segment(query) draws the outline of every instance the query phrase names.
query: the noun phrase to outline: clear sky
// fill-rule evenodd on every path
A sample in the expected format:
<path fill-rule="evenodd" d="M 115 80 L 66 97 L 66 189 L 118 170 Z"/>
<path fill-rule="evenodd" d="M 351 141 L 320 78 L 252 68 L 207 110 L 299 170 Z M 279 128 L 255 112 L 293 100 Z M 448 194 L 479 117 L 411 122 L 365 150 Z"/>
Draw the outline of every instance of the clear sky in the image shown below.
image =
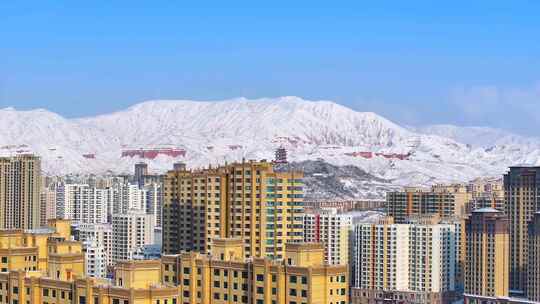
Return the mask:
<path fill-rule="evenodd" d="M 263 1 L 51 1 L 0 1 L 0 107 L 13 106 L 20 109 L 45 108 L 70 118 L 118 110 L 147 99 L 220 99 L 244 96 L 249 98 L 294 95 L 309 99 L 329 99 L 361 111 L 374 111 L 399 123 L 415 125 L 438 123 L 500 127 L 535 136 L 540 126 L 540 1 Z"/>

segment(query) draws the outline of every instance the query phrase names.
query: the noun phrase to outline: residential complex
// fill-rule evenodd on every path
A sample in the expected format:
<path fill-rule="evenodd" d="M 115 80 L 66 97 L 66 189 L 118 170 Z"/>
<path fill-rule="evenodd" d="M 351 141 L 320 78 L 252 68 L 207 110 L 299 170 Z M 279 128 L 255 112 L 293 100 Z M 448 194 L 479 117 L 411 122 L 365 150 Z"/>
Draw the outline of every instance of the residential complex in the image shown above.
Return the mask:
<path fill-rule="evenodd" d="M 39 157 L 32 155 L 21 155 L 13 157 L 0 157 L 0 229 L 33 229 L 41 227 L 41 215 L 42 211 L 40 207 L 42 179 L 41 178 L 41 162 Z"/>
<path fill-rule="evenodd" d="M 200 303 L 238 303 L 271 304 L 283 303 L 342 304 L 349 303 L 349 286 L 348 269 L 346 265 L 328 265 L 324 263 L 324 251 L 322 245 L 310 243 L 286 243 L 284 253 L 284 262 L 262 257 L 245 258 L 245 242 L 241 239 L 214 239 L 210 255 L 204 255 L 192 252 L 175 255 L 166 255 L 162 257 L 163 269 L 163 281 L 178 286 L 180 290 L 181 303 L 191 304 Z"/>
<path fill-rule="evenodd" d="M 233 237 L 243 239 L 245 257 L 254 256 L 282 259 L 286 243 L 303 241 L 303 173 L 294 171 L 284 172 L 275 172 L 272 163 L 266 162 L 245 161 L 213 168 L 191 171 L 186 170 L 184 166 L 179 166 L 177 170 L 169 171 L 165 179 L 163 215 L 163 253 L 173 254 L 183 251 L 210 252 L 212 248 L 212 239 L 219 237 Z"/>
<path fill-rule="evenodd" d="M 333 209 L 327 209 L 315 214 L 304 214 L 304 241 L 322 243 L 325 250 L 325 261 L 330 264 L 345 265 L 349 263 L 349 239 L 352 228 L 352 216 L 344 214 L 337 214 L 337 210 Z"/>

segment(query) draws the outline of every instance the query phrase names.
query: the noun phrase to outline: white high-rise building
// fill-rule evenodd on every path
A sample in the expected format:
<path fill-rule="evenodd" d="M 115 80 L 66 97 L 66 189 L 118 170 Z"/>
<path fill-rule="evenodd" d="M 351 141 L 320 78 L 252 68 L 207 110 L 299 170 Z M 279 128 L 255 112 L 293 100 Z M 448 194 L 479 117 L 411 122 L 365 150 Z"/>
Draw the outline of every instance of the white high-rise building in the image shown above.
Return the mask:
<path fill-rule="evenodd" d="M 112 225 L 107 223 L 97 224 L 91 224 L 83 223 L 78 225 L 74 230 L 76 236 L 76 240 L 84 242 L 85 241 L 92 241 L 96 243 L 96 246 L 103 247 L 105 254 L 105 261 L 106 265 L 113 265 L 112 258 Z"/>
<path fill-rule="evenodd" d="M 107 207 L 105 190 L 92 187 L 85 185 L 86 186 L 80 187 L 76 197 L 75 206 L 74 223 L 107 223 Z"/>
<path fill-rule="evenodd" d="M 155 224 L 153 215 L 147 214 L 143 211 L 131 210 L 124 214 L 114 214 L 112 218 L 113 239 L 112 246 L 112 256 L 113 262 L 121 260 L 133 259 L 133 253 L 140 247 L 146 245 L 154 244 L 154 228 Z"/>
<path fill-rule="evenodd" d="M 162 186 L 156 183 L 152 183 L 144 186 L 144 192 L 146 196 L 146 213 L 154 215 L 154 220 L 157 227 L 162 227 L 162 211 L 163 195 Z"/>
<path fill-rule="evenodd" d="M 304 242 L 320 242 L 324 244 L 325 248 L 325 258 L 327 263 L 332 264 L 349 264 L 349 238 L 352 227 L 352 215 L 337 214 L 337 209 L 326 209 L 317 214 L 304 214 Z"/>
<path fill-rule="evenodd" d="M 115 183 L 107 189 L 107 194 L 108 210 L 109 214 L 123 214 L 131 210 L 146 210 L 147 200 L 146 190 L 140 188 L 136 185 L 129 184 L 125 182 Z"/>
<path fill-rule="evenodd" d="M 57 201 L 56 206 L 56 213 L 58 218 L 65 219 L 73 219 L 75 210 L 74 209 L 74 204 L 76 193 L 81 186 L 84 186 L 81 184 L 74 184 L 60 183 L 56 189 L 56 197 Z"/>
<path fill-rule="evenodd" d="M 107 259 L 104 247 L 100 244 L 94 240 L 83 241 L 83 250 L 85 254 L 85 271 L 87 276 L 101 278 L 105 278 L 107 274 Z"/>
<path fill-rule="evenodd" d="M 62 184 L 58 186 L 56 195 L 57 201 L 57 216 L 64 219 L 72 219 L 74 224 L 81 223 L 107 223 L 107 198 L 105 190 L 96 188 L 85 184 Z"/>
<path fill-rule="evenodd" d="M 422 296 L 432 300 L 451 297 L 455 289 L 456 233 L 456 226 L 451 224 L 357 224 L 354 229 L 352 266 L 353 278 L 352 286 L 360 290 L 361 296 L 368 298 L 376 298 L 381 291 L 423 294 Z"/>

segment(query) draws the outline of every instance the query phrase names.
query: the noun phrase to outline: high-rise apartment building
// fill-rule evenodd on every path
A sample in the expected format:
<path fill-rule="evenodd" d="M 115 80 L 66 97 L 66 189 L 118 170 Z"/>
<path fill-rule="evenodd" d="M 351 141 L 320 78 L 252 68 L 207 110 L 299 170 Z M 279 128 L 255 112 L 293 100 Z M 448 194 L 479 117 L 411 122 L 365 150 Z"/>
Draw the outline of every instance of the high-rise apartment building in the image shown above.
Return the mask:
<path fill-rule="evenodd" d="M 108 212 L 110 215 L 115 214 L 125 213 L 131 210 L 146 210 L 146 201 L 147 195 L 145 190 L 138 187 L 138 185 L 130 184 L 124 181 L 125 182 L 114 182 L 111 186 L 106 189 L 107 192 Z"/>
<path fill-rule="evenodd" d="M 215 239 L 210 254 L 205 256 L 199 253 L 185 253 L 177 255 L 166 255 L 162 257 L 163 269 L 163 281 L 174 284 L 180 289 L 181 303 L 191 304 L 202 303 L 212 304 L 231 303 L 241 303 L 264 304 L 282 303 L 343 304 L 349 303 L 348 291 L 349 287 L 348 270 L 346 265 L 327 265 L 324 261 L 323 249 L 321 244 L 306 243 L 286 244 L 284 255 L 285 263 L 267 258 L 254 257 L 247 260 L 243 251 L 245 247 L 242 239 Z"/>
<path fill-rule="evenodd" d="M 107 195 L 105 190 L 96 188 L 86 184 L 62 184 L 58 186 L 56 194 L 57 206 L 57 214 L 60 218 L 72 220 L 74 224 L 83 223 L 107 223 Z"/>
<path fill-rule="evenodd" d="M 352 228 L 352 218 L 350 215 L 338 214 L 336 209 L 330 209 L 328 210 L 320 210 L 319 213 L 307 214 L 304 215 L 304 241 L 320 243 L 324 244 L 325 257 L 325 261 L 332 265 L 345 265 L 349 263 L 349 238 Z"/>
<path fill-rule="evenodd" d="M 41 211 L 40 219 L 41 227 L 46 227 L 49 219 L 53 219 L 57 218 L 56 211 L 56 205 L 57 201 L 56 196 L 56 189 L 51 189 L 43 187 L 40 196 L 40 213 Z"/>
<path fill-rule="evenodd" d="M 532 301 L 540 302 L 540 212 L 536 212 L 533 218 L 529 223 L 528 236 L 528 240 L 529 244 L 528 249 L 528 266 L 527 285 L 526 294 L 528 298 Z"/>
<path fill-rule="evenodd" d="M 416 215 L 438 215 L 442 218 L 447 217 L 464 217 L 466 214 L 466 207 L 471 198 L 471 193 L 467 192 L 465 187 L 435 186 L 432 189 L 406 188 L 405 191 L 393 192 L 387 192 L 386 204 L 388 215 L 393 217 L 396 223 L 404 223 L 408 217 Z"/>
<path fill-rule="evenodd" d="M 100 244 L 94 240 L 87 240 L 89 241 L 82 242 L 83 246 L 83 251 L 85 255 L 85 272 L 86 276 L 100 278 L 105 278 L 107 274 L 107 258 L 106 254 L 105 249 L 102 244 Z"/>
<path fill-rule="evenodd" d="M 527 258 L 528 256 L 528 227 L 535 213 L 540 210 L 540 167 L 533 167 L 517 166 L 511 167 L 508 173 L 504 175 L 505 203 L 509 220 L 510 234 L 510 289 L 513 291 L 519 291 L 525 294 L 527 282 L 528 264 Z"/>
<path fill-rule="evenodd" d="M 422 303 L 449 303 L 454 298 L 455 284 L 456 234 L 454 225 L 448 224 L 393 224 L 389 221 L 383 223 L 373 224 L 359 224 L 355 226 L 353 241 L 353 249 L 352 266 L 355 303 L 378 303 L 391 294 L 398 293 L 402 297 L 412 296 L 423 300 Z"/>
<path fill-rule="evenodd" d="M 90 224 L 82 223 L 75 226 L 73 233 L 75 240 L 82 242 L 93 242 L 98 247 L 103 247 L 105 254 L 105 262 L 108 266 L 113 264 L 112 255 L 112 235 L 113 231 L 112 228 L 112 224 L 108 223 L 94 224 Z"/>
<path fill-rule="evenodd" d="M 142 211 L 135 210 L 131 210 L 124 214 L 114 214 L 112 218 L 112 258 L 113 262 L 132 259 L 135 251 L 140 247 L 154 243 L 154 227 L 155 225 L 153 216 Z"/>
<path fill-rule="evenodd" d="M 32 229 L 40 227 L 41 223 L 41 219 L 40 196 L 42 183 L 41 176 L 41 162 L 39 157 L 32 155 L 22 155 L 13 157 L 0 157 L 0 229 Z"/>
<path fill-rule="evenodd" d="M 148 174 L 148 166 L 147 164 L 143 162 L 138 162 L 140 163 L 136 163 L 134 167 L 134 180 L 136 184 L 140 187 L 141 187 L 144 185 L 143 180 L 144 176 Z"/>
<path fill-rule="evenodd" d="M 144 186 L 143 188 L 145 196 L 145 202 L 146 206 L 145 207 L 146 213 L 154 215 L 154 220 L 157 227 L 162 227 L 162 217 L 163 195 L 163 185 L 158 183 L 151 183 Z"/>
<path fill-rule="evenodd" d="M 271 163 L 264 161 L 258 162 L 250 161 L 197 171 L 179 170 L 168 172 L 164 186 L 165 198 L 163 209 L 163 247 L 164 253 L 174 254 L 184 251 L 210 252 L 213 238 L 220 237 L 233 237 L 243 239 L 245 256 L 263 256 L 280 259 L 283 257 L 286 242 L 303 242 L 302 218 L 303 214 L 303 173 L 294 171 L 284 172 L 275 172 Z"/>
<path fill-rule="evenodd" d="M 492 297 L 507 297 L 509 294 L 509 230 L 507 217 L 501 212 L 492 208 L 483 208 L 473 211 L 470 217 L 466 221 L 466 256 L 464 281 L 465 285 L 465 293 L 479 296 Z"/>

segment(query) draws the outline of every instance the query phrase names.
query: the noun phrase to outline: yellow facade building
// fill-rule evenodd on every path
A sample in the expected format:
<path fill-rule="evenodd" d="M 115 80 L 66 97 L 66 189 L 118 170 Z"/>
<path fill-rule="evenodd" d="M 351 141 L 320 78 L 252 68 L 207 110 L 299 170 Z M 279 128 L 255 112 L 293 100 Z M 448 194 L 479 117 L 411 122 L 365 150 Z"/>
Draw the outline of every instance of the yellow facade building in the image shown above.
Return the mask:
<path fill-rule="evenodd" d="M 244 244 L 241 239 L 216 239 L 213 243 L 211 255 L 203 255 L 199 253 L 184 253 L 177 255 L 166 255 L 162 257 L 163 271 L 163 282 L 176 284 L 180 289 L 180 304 L 220 304 L 228 303 L 279 304 L 342 304 L 349 303 L 348 297 L 349 282 L 347 265 L 329 265 L 324 262 L 324 252 L 322 244 L 310 243 L 303 243 L 287 244 L 284 260 L 280 262 L 266 258 L 257 257 L 246 259 L 244 255 Z"/>
<path fill-rule="evenodd" d="M 41 161 L 39 157 L 32 155 L 21 155 L 13 157 L 0 157 L 0 229 L 35 229 L 40 227 L 41 223 L 41 216 L 40 199 L 42 182 L 41 177 Z"/>
<path fill-rule="evenodd" d="M 509 256 L 509 235 L 508 218 L 501 212 L 492 208 L 484 208 L 473 211 L 471 216 L 466 222 L 466 241 L 465 286 L 465 294 L 488 297 L 508 297 L 509 293 L 509 271 L 510 267 Z M 471 299 L 470 302 L 477 302 Z"/>
<path fill-rule="evenodd" d="M 115 268 L 113 280 L 97 279 L 85 277 L 84 256 L 81 242 L 70 241 L 70 222 L 63 220 L 49 220 L 50 229 L 0 231 L 0 258 L 1 262 L 0 281 L 0 304 L 7 304 L 178 304 L 179 288 L 169 283 L 169 286 L 161 284 L 162 272 L 161 261 L 124 261 L 117 264 Z"/>
<path fill-rule="evenodd" d="M 168 173 L 165 179 L 163 217 L 163 251 L 167 254 L 175 254 L 183 251 L 210 252 L 212 248 L 212 240 L 216 238 L 242 238 L 245 256 L 269 257 L 279 259 L 283 257 L 286 242 L 303 242 L 302 218 L 303 214 L 303 173 L 294 171 L 284 172 L 275 172 L 272 163 L 265 162 L 246 161 L 203 170 L 190 171 L 181 166 Z"/>

